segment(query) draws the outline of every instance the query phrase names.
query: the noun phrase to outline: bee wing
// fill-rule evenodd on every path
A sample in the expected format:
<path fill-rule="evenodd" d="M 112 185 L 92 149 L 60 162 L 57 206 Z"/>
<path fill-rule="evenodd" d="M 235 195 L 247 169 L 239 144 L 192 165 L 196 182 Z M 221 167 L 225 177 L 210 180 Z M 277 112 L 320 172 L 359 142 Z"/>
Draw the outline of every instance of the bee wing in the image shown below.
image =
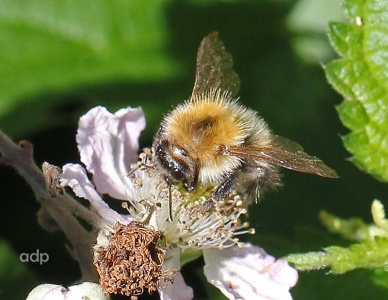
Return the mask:
<path fill-rule="evenodd" d="M 304 152 L 302 147 L 298 144 L 282 137 L 274 136 L 273 145 L 257 147 L 253 146 L 239 146 L 241 147 L 234 146 L 228 147 L 227 151 L 228 155 L 232 155 L 244 158 L 262 160 L 274 165 L 296 171 L 318 175 L 323 177 L 338 178 L 338 174 L 332 169 L 325 165 L 322 160 L 314 156 L 311 156 Z"/>
<path fill-rule="evenodd" d="M 240 85 L 240 80 L 238 75 L 233 69 L 233 60 L 231 54 L 226 51 L 223 42 L 218 37 L 218 32 L 212 32 L 203 39 L 198 50 L 196 68 L 196 76 L 192 96 L 199 95 L 213 88 L 220 89 L 223 91 L 227 91 L 233 96 L 237 95 Z"/>

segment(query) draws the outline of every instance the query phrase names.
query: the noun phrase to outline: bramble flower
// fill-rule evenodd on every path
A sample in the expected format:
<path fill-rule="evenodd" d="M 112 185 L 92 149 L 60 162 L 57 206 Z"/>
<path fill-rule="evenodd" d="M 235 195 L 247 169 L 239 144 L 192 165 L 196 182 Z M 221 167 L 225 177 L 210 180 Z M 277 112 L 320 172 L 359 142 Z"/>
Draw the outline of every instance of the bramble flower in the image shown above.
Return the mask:
<path fill-rule="evenodd" d="M 112 114 L 102 107 L 97 107 L 92 109 L 80 119 L 77 138 L 81 159 L 86 167 L 86 171 L 80 164 L 68 164 L 63 167 L 63 172 L 60 177 L 62 187 L 70 186 L 77 196 L 88 200 L 99 218 L 93 224 L 100 231 L 94 248 L 94 262 L 100 277 L 100 283 L 106 293 L 120 293 L 135 298 L 146 290 L 151 293 L 157 291 L 162 299 L 193 299 L 193 291 L 185 282 L 180 270 L 182 265 L 202 255 L 205 262 L 204 273 L 209 282 L 217 287 L 228 299 L 291 299 L 289 289 L 297 283 L 297 271 L 289 266 L 285 260 L 276 260 L 259 247 L 239 241 L 238 236 L 247 233 L 253 233 L 247 222 L 241 221 L 246 217 L 247 209 L 238 194 L 233 194 L 227 199 L 218 204 L 215 211 L 199 213 L 198 209 L 211 194 L 215 187 L 198 187 L 194 193 L 186 193 L 181 185 L 168 186 L 152 162 L 152 152 L 146 149 L 138 156 L 138 139 L 145 126 L 145 120 L 141 109 L 126 108 Z M 101 198 L 100 194 L 107 194 L 113 198 L 121 201 L 128 213 L 120 214 L 110 208 Z M 87 170 L 93 177 L 93 183 L 88 179 Z"/>
<path fill-rule="evenodd" d="M 103 295 L 102 288 L 98 284 L 89 282 L 85 282 L 77 285 L 70 286 L 69 288 L 64 288 L 63 286 L 52 284 L 42 284 L 34 288 L 29 294 L 25 300 L 52 300 L 75 299 L 83 299 L 104 300 L 108 300 L 109 298 Z"/>

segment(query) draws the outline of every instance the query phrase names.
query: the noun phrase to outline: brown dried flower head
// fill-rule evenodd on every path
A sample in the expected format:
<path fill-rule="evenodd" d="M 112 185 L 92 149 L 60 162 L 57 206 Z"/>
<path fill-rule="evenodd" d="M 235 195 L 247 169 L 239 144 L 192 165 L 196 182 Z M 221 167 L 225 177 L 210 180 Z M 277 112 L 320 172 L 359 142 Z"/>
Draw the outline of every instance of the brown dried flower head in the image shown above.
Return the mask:
<path fill-rule="evenodd" d="M 164 260 L 165 252 L 157 246 L 162 236 L 160 232 L 146 227 L 139 222 L 133 221 L 127 225 L 116 224 L 112 232 L 108 238 L 109 240 L 106 245 L 99 244 L 95 246 L 94 257 L 94 263 L 100 276 L 100 283 L 104 290 L 104 294 L 122 294 L 135 299 L 146 290 L 150 293 L 157 291 L 160 286 L 160 282 L 173 282 L 171 274 L 161 271 Z"/>

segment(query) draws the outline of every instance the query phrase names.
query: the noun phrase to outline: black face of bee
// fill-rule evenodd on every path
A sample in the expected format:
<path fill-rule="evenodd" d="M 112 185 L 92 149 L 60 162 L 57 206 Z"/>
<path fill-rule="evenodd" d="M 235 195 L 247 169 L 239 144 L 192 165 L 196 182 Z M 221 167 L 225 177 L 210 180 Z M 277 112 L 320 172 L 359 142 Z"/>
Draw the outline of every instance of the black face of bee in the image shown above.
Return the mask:
<path fill-rule="evenodd" d="M 166 174 L 166 179 L 168 183 L 177 182 L 182 182 L 185 188 L 188 192 L 192 192 L 195 188 L 197 181 L 197 176 L 192 158 L 187 154 L 185 150 L 175 145 L 173 145 L 167 140 L 160 140 L 155 147 L 155 155 L 157 160 L 160 164 Z"/>

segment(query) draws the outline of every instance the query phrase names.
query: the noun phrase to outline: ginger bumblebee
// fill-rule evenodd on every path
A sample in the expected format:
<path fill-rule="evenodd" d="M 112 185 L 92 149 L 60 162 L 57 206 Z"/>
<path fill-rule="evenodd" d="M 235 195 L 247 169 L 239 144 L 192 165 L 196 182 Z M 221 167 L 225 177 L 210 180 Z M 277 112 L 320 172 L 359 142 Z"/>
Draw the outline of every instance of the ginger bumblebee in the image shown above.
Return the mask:
<path fill-rule="evenodd" d="M 338 177 L 337 173 L 326 165 L 319 159 L 304 152 L 301 146 L 287 139 L 272 134 L 264 120 L 254 111 L 239 104 L 234 98 L 238 92 L 240 83 L 238 75 L 234 72 L 232 58 L 225 48 L 217 33 L 213 32 L 204 38 L 198 50 L 195 85 L 190 99 L 179 105 L 164 118 L 157 133 L 154 138 L 153 146 L 155 163 L 168 183 L 182 182 L 187 192 L 193 192 L 198 185 L 210 185 L 217 186 L 211 197 L 205 204 L 203 211 L 211 209 L 216 201 L 224 199 L 233 189 L 245 195 L 251 201 L 258 198 L 263 192 L 280 185 L 279 167 L 318 175 L 333 178 Z"/>

